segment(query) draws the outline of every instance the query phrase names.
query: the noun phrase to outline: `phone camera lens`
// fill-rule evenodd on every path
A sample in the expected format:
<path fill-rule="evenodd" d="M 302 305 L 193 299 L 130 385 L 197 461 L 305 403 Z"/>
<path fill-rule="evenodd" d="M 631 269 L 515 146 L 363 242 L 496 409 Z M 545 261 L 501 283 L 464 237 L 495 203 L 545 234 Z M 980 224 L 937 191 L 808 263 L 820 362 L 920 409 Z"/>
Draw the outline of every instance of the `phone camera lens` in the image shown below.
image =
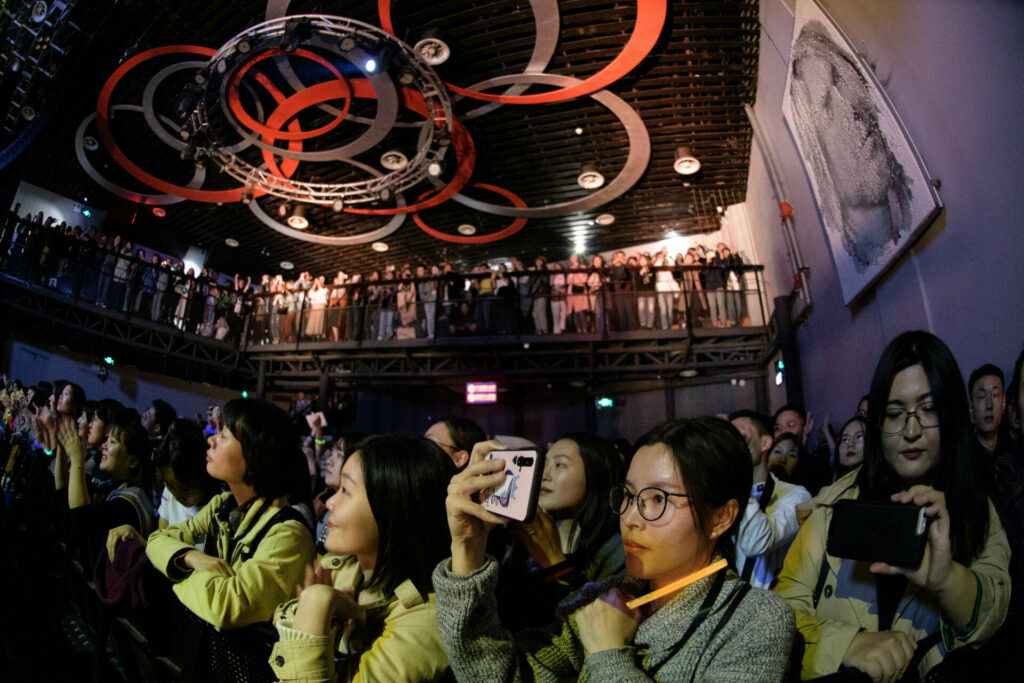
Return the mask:
<path fill-rule="evenodd" d="M 532 457 L 524 456 L 518 456 L 514 458 L 514 464 L 520 467 L 528 467 L 532 465 L 534 461 Z"/>

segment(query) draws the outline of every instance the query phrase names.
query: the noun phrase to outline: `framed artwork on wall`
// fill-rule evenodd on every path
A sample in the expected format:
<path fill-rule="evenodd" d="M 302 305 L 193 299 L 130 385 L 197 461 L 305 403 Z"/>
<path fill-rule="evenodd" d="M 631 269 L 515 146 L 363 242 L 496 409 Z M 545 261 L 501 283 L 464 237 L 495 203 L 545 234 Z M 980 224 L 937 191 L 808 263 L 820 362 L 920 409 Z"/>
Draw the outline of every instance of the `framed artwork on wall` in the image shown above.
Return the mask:
<path fill-rule="evenodd" d="M 942 207 L 925 166 L 889 98 L 866 63 L 817 0 L 797 0 L 794 33 L 782 107 L 784 118 L 799 150 L 821 217 L 846 304 L 852 303 L 869 290 L 938 215 Z"/>

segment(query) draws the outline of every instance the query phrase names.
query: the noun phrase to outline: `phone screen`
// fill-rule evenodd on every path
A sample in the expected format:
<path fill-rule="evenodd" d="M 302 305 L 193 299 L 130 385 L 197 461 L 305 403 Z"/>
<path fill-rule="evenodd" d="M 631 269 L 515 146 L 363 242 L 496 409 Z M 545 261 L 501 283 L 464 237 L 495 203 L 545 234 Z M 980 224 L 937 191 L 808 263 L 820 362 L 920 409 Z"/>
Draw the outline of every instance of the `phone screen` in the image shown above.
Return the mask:
<path fill-rule="evenodd" d="M 505 470 L 506 478 L 502 485 L 495 489 L 486 489 L 482 492 L 483 496 L 482 505 L 491 512 L 517 521 L 528 522 L 532 520 L 536 507 L 543 470 L 543 457 L 535 450 L 493 451 L 487 455 L 488 459 L 502 458 L 506 464 Z"/>

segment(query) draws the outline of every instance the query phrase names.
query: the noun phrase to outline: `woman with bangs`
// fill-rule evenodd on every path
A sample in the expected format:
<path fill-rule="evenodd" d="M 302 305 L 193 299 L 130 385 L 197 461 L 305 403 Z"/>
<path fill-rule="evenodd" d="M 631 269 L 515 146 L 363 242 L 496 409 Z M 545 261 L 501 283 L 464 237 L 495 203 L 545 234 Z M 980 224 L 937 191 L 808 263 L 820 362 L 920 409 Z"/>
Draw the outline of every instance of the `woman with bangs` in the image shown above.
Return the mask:
<path fill-rule="evenodd" d="M 62 417 L 58 425 L 57 436 L 62 451 L 67 454 L 69 466 L 66 484 L 69 508 L 72 512 L 72 532 L 82 558 L 92 566 L 105 544 L 109 530 L 122 525 L 130 525 L 138 534 L 147 535 L 156 527 L 151 496 L 153 476 L 148 435 L 139 422 L 123 413 L 110 422 L 102 447 L 98 469 L 108 477 L 112 489 L 106 493 L 90 489 L 85 470 L 85 449 L 80 439 L 76 422 L 69 416 Z M 58 490 L 65 488 L 63 481 L 58 481 Z"/>
<path fill-rule="evenodd" d="M 275 606 L 292 596 L 314 554 L 311 533 L 300 512 L 289 506 L 287 496 L 308 484 L 305 480 L 306 467 L 291 420 L 280 407 L 254 399 L 233 399 L 224 406 L 224 424 L 209 440 L 205 467 L 210 476 L 225 483 L 229 491 L 213 497 L 199 513 L 183 522 L 155 531 L 149 536 L 146 551 L 152 564 L 175 584 L 173 590 L 184 605 L 200 617 L 219 629 L 240 627 L 271 620 Z M 205 535 L 205 553 L 194 546 Z"/>
<path fill-rule="evenodd" d="M 749 453 L 741 436 L 729 423 L 714 417 L 668 422 L 643 436 L 624 482 L 612 488 L 609 502 L 619 519 L 626 557 L 626 575 L 587 587 L 556 622 L 544 630 L 530 628 L 513 637 L 498 620 L 493 592 L 497 578 L 496 562 L 485 553 L 488 532 L 503 520 L 479 505 L 480 492 L 504 481 L 503 460 L 486 460 L 486 453 L 501 446 L 494 441 L 477 445 L 468 467 L 451 481 L 446 501 L 453 554 L 434 570 L 441 638 L 458 680 L 640 680 L 760 682 L 784 680 L 793 632 L 793 613 L 777 595 L 751 588 L 723 565 L 734 560 L 735 536 L 740 521 L 739 506 L 749 495 L 752 476 Z M 635 596 L 644 596 L 639 605 L 628 606 Z"/>
<path fill-rule="evenodd" d="M 448 536 L 445 524 L 444 499 L 447 483 L 456 470 L 453 461 L 435 443 L 421 436 L 373 436 L 359 443 L 342 465 L 338 490 L 327 502 L 329 513 L 326 546 L 330 552 L 313 568 L 307 569 L 305 586 L 296 600 L 281 605 L 274 620 L 280 637 L 269 660 L 278 680 L 357 681 L 433 681 L 445 677 L 448 666 L 437 625 L 434 596 L 430 581 L 432 569 L 447 552 Z"/>
<path fill-rule="evenodd" d="M 942 662 L 947 653 L 967 645 L 976 645 L 990 638 L 1005 618 L 1010 593 L 1008 544 L 995 510 L 985 492 L 968 415 L 967 393 L 957 364 L 947 345 L 930 333 L 918 331 L 901 334 L 886 347 L 875 370 L 869 395 L 862 465 L 817 494 L 815 508 L 792 544 L 775 588 L 796 611 L 798 628 L 805 642 L 801 674 L 806 678 L 834 673 L 842 667 L 859 669 L 876 681 L 897 681 L 911 668 L 922 676 Z M 896 567 L 880 562 L 862 562 L 830 556 L 825 547 L 834 501 L 852 498 L 922 506 L 929 521 L 925 554 L 918 567 Z"/>

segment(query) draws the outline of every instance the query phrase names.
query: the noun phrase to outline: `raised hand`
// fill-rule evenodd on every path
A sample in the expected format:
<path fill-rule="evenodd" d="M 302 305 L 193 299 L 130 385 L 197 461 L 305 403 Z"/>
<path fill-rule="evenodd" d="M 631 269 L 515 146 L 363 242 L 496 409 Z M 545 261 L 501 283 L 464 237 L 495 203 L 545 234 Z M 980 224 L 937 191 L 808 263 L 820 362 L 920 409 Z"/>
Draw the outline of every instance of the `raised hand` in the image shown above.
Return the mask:
<path fill-rule="evenodd" d="M 505 480 L 505 462 L 501 459 L 486 460 L 486 455 L 494 450 L 505 450 L 501 443 L 493 440 L 475 444 L 467 468 L 454 476 L 449 484 L 446 504 L 449 526 L 452 538 L 452 571 L 457 574 L 469 574 L 483 565 L 487 535 L 493 527 L 507 520 L 486 510 L 480 503 L 481 493 L 484 489 L 499 487 Z"/>

